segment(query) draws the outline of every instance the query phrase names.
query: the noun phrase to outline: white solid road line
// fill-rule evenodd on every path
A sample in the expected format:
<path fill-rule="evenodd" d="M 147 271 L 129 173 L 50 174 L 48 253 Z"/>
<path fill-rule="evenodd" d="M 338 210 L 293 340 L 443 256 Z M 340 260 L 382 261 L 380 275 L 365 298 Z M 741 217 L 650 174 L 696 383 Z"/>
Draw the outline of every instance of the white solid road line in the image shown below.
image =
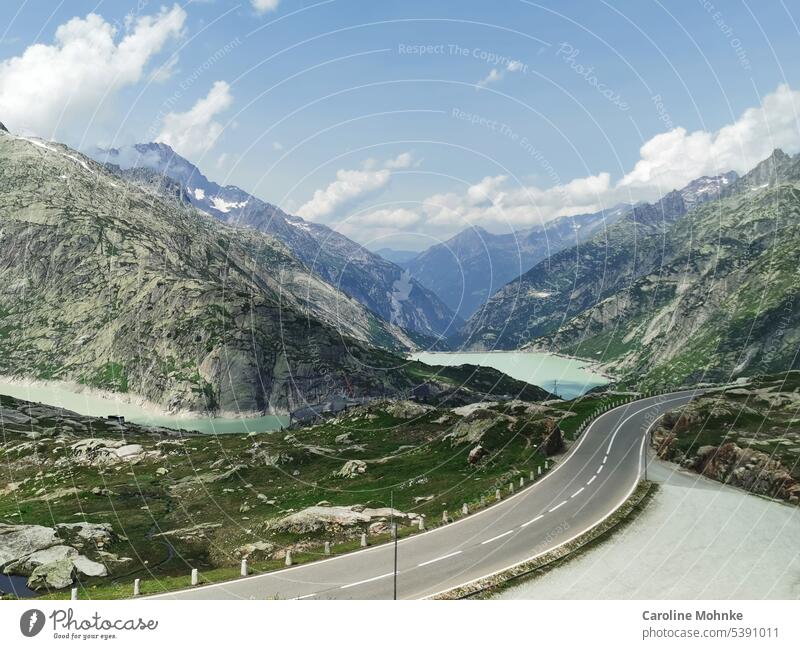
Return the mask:
<path fill-rule="evenodd" d="M 574 498 L 584 491 L 585 487 L 582 487 L 572 495 L 571 498 Z"/>
<path fill-rule="evenodd" d="M 544 517 L 544 514 L 541 514 L 536 517 L 522 524 L 521 527 L 523 528 L 539 520 Z"/>
<path fill-rule="evenodd" d="M 350 584 L 344 585 L 339 588 L 345 589 L 357 586 L 363 584 L 375 581 L 392 576 L 395 573 L 391 572 L 375 577 L 356 582 Z"/>
<path fill-rule="evenodd" d="M 514 530 L 510 530 L 501 534 L 484 541 L 480 544 L 487 544 L 497 540 L 506 536 L 513 533 Z"/>
<path fill-rule="evenodd" d="M 592 481 L 593 483 L 597 476 L 595 473 L 586 484 L 587 486 L 592 484 Z"/>
<path fill-rule="evenodd" d="M 443 556 L 430 560 L 423 562 L 418 564 L 418 567 L 422 567 L 430 564 L 450 558 L 457 555 L 461 554 L 463 551 L 459 550 Z"/>
<path fill-rule="evenodd" d="M 563 501 L 554 507 L 549 510 L 549 513 L 551 513 L 555 511 L 568 502 L 565 500 Z"/>

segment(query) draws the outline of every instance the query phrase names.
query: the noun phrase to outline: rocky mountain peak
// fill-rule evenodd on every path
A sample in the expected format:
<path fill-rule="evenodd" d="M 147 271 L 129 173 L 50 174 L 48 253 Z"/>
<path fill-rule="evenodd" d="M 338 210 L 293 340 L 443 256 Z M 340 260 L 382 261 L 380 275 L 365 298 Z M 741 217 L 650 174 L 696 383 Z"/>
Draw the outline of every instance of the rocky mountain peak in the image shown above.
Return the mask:
<path fill-rule="evenodd" d="M 8 130 L 2 122 L 0 122 L 0 131 L 4 132 L 8 132 Z"/>

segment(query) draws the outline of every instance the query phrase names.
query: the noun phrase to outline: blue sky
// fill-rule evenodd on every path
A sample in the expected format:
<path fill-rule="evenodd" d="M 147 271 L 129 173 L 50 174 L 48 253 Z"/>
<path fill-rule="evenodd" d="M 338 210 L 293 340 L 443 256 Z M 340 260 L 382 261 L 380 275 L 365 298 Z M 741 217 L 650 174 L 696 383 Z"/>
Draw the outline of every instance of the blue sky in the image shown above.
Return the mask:
<path fill-rule="evenodd" d="M 651 199 L 699 175 L 733 168 L 743 172 L 777 145 L 793 153 L 800 147 L 796 117 L 800 8 L 786 2 L 538 2 L 415 2 L 255 0 L 180 3 L 29 0 L 4 4 L 7 19 L 0 35 L 0 119 L 12 130 L 59 140 L 82 149 L 164 139 L 220 183 L 234 183 L 287 210 L 333 226 L 370 247 L 424 248 L 472 224 L 496 231 L 527 227 L 561 214 L 591 211 L 622 201 Z"/>

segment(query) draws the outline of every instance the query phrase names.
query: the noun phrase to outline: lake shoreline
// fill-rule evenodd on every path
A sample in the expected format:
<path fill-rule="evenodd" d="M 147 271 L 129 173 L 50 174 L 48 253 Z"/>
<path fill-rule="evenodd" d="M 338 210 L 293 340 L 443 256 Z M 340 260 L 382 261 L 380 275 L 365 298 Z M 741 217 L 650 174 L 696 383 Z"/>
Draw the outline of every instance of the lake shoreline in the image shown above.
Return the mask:
<path fill-rule="evenodd" d="M 171 412 L 137 394 L 112 392 L 68 381 L 52 381 L 22 378 L 4 375 L 0 375 L 0 394 L 35 403 L 40 403 L 70 411 L 83 416 L 99 417 L 120 416 L 133 423 L 146 426 L 170 428 L 176 430 L 187 430 L 214 434 L 217 428 L 224 429 L 241 422 L 243 429 L 237 432 L 247 433 L 250 425 L 258 425 L 270 420 L 275 424 L 267 430 L 278 430 L 288 424 L 288 414 L 252 412 L 233 412 L 221 411 L 214 414 L 187 410 Z"/>
<path fill-rule="evenodd" d="M 570 400 L 578 397 L 597 387 L 604 386 L 613 382 L 614 378 L 598 370 L 595 363 L 563 354 L 529 350 L 489 350 L 491 351 L 443 352 L 415 352 L 408 355 L 409 360 L 414 360 L 433 366 L 475 365 L 493 368 L 513 378 L 549 391 L 557 391 L 560 398 Z"/>

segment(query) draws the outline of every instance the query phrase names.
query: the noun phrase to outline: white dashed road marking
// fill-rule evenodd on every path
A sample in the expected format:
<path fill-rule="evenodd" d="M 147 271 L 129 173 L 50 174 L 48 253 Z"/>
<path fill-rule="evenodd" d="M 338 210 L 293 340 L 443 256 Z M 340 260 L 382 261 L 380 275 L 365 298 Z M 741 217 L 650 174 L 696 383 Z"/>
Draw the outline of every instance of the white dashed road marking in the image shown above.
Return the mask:
<path fill-rule="evenodd" d="M 521 527 L 525 527 L 543 518 L 544 514 L 541 514 L 525 523 L 522 524 Z"/>
<path fill-rule="evenodd" d="M 392 576 L 395 573 L 391 572 L 393 573 L 388 573 L 375 577 L 356 582 L 350 584 L 344 585 L 339 588 L 345 589 L 357 586 L 363 584 L 371 582 Z"/>
<path fill-rule="evenodd" d="M 462 553 L 463 551 L 459 550 L 443 556 L 427 561 L 418 564 L 418 567 L 422 567 L 439 561 L 447 559 Z"/>
<path fill-rule="evenodd" d="M 584 491 L 585 487 L 582 487 L 572 495 L 571 498 L 574 498 Z"/>
<path fill-rule="evenodd" d="M 565 501 L 563 501 L 554 507 L 549 510 L 550 514 L 551 513 L 555 511 L 567 503 L 566 499 Z"/>
<path fill-rule="evenodd" d="M 506 532 L 491 538 L 482 542 L 482 544 L 487 544 L 504 537 L 513 533 L 513 530 L 510 530 Z"/>

